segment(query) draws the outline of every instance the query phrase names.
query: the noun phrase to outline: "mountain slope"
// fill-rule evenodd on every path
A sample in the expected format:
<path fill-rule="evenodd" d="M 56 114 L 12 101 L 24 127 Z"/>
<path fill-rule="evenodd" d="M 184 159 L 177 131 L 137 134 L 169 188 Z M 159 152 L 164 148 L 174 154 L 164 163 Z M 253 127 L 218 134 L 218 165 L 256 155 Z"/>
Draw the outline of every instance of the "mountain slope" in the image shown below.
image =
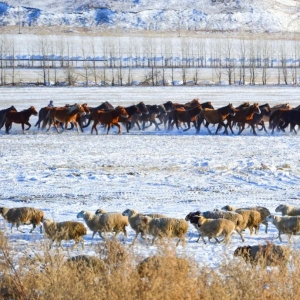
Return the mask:
<path fill-rule="evenodd" d="M 99 26 L 120 29 L 134 29 L 161 30 L 165 31 L 172 30 L 238 31 L 265 32 L 300 32 L 300 0 L 238 0 L 234 1 L 226 0 L 190 0 L 183 2 L 176 0 L 154 2 L 147 0 L 135 0 L 95 1 L 91 2 L 83 0 L 75 1 L 61 1 L 61 3 L 51 0 L 40 1 L 18 0 L 14 0 L 6 2 L 0 2 L 0 25 L 5 26 L 9 25 L 38 26 L 65 25 L 75 27 L 90 27 Z"/>

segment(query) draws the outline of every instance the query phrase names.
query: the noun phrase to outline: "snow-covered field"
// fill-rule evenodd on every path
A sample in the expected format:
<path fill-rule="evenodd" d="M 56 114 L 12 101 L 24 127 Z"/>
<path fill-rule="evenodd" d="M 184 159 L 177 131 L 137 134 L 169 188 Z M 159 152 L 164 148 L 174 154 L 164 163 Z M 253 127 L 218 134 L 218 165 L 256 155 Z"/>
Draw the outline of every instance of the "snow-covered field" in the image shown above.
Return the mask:
<path fill-rule="evenodd" d="M 163 213 L 171 217 L 183 218 L 190 212 L 198 209 L 202 211 L 220 208 L 227 204 L 243 207 L 254 205 L 261 205 L 269 208 L 272 213 L 280 203 L 299 205 L 300 194 L 299 185 L 300 176 L 299 137 L 296 135 L 277 133 L 273 136 L 260 132 L 254 137 L 248 129 L 240 136 L 208 135 L 205 128 L 201 128 L 200 134 L 196 135 L 194 128 L 185 133 L 175 130 L 168 132 L 164 130 L 154 132 L 154 127 L 140 133 L 135 127 L 129 134 L 124 132 L 117 136 L 115 128 L 108 134 L 90 135 L 90 128 L 79 134 L 75 131 L 68 131 L 59 135 L 54 130 L 48 133 L 42 132 L 33 127 L 23 136 L 20 125 L 14 124 L 11 133 L 7 136 L 2 128 L 0 135 L 0 206 L 14 207 L 21 206 L 30 206 L 42 209 L 48 218 L 52 218 L 57 221 L 70 220 L 77 220 L 76 216 L 81 210 L 94 211 L 100 207 L 110 211 L 123 211 L 128 208 L 147 213 L 154 212 Z M 0 110 L 13 105 L 19 110 L 25 109 L 32 105 L 38 110 L 52 99 L 57 106 L 62 106 L 67 103 L 87 103 L 93 107 L 107 100 L 114 105 L 129 105 L 143 101 L 147 104 L 161 104 L 169 100 L 184 103 L 198 97 L 201 102 L 210 101 L 217 108 L 232 102 L 236 106 L 245 101 L 265 103 L 272 105 L 289 102 L 293 106 L 299 105 L 299 88 L 285 87 L 154 87 L 147 88 L 135 87 L 121 88 L 15 88 L 1 89 Z M 195 229 L 190 226 L 185 247 L 178 246 L 176 250 L 180 254 L 185 253 L 196 259 L 199 263 L 215 267 L 226 253 L 231 257 L 234 249 L 242 243 L 238 234 L 234 234 L 230 245 L 196 243 L 197 235 Z M 15 249 L 29 255 L 39 240 L 43 240 L 43 235 L 37 231 L 30 235 L 30 226 L 24 226 L 25 234 L 15 231 L 11 234 L 6 223 L 1 219 L 1 230 L 7 229 L 6 233 Z M 271 223 L 267 235 L 262 224 L 258 235 L 250 236 L 249 231 L 245 231 L 246 246 L 273 240 L 278 235 L 275 227 Z M 135 251 L 145 256 L 156 251 L 157 246 L 149 246 L 140 240 L 134 247 Z M 102 242 L 97 235 L 92 241 L 90 230 L 85 238 L 86 248 L 85 253 L 93 253 L 93 245 Z M 126 247 L 130 245 L 135 233 L 128 227 L 129 236 L 126 242 Z M 299 237 L 292 237 L 292 247 L 299 249 Z M 30 124 L 35 125 L 38 117 L 31 117 Z M 82 253 L 81 246 L 73 253 Z M 72 243 L 64 243 L 67 247 Z M 286 236 L 283 244 L 287 243 Z"/>

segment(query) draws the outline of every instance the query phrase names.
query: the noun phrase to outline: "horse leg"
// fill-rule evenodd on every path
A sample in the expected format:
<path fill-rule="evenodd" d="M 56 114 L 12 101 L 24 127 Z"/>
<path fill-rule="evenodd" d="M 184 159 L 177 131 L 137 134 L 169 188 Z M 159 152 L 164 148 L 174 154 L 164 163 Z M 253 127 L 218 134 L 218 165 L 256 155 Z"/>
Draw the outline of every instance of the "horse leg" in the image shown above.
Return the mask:
<path fill-rule="evenodd" d="M 184 132 L 190 129 L 190 122 L 187 122 L 188 128 L 187 128 L 183 130 Z"/>
<path fill-rule="evenodd" d="M 210 123 L 208 121 L 205 125 L 205 126 L 207 129 L 210 135 L 211 133 L 212 135 L 211 131 L 208 126 L 209 126 Z"/>
<path fill-rule="evenodd" d="M 242 125 L 240 131 L 239 130 L 238 135 L 240 135 L 244 129 L 245 127 L 245 123 L 242 123 Z"/>
<path fill-rule="evenodd" d="M 256 131 L 255 130 L 255 126 L 252 124 L 250 124 L 251 127 L 253 131 L 254 136 L 255 135 L 257 135 Z"/>
<path fill-rule="evenodd" d="M 12 123 L 8 122 L 6 122 L 5 125 L 6 130 L 6 134 L 9 134 L 9 131 Z"/>
<path fill-rule="evenodd" d="M 27 127 L 29 128 L 25 129 L 26 131 L 30 129 L 31 128 L 31 124 L 28 122 L 25 122 L 25 124 L 29 126 Z"/>
<path fill-rule="evenodd" d="M 109 131 L 111 127 L 111 126 L 110 122 L 107 126 L 107 136 L 109 132 Z"/>
<path fill-rule="evenodd" d="M 118 134 L 122 133 L 121 132 L 121 125 L 120 127 L 119 123 L 113 123 L 114 126 L 115 124 L 118 128 Z"/>
<path fill-rule="evenodd" d="M 23 135 L 25 133 L 24 128 L 24 123 L 23 122 L 21 123 Z"/>

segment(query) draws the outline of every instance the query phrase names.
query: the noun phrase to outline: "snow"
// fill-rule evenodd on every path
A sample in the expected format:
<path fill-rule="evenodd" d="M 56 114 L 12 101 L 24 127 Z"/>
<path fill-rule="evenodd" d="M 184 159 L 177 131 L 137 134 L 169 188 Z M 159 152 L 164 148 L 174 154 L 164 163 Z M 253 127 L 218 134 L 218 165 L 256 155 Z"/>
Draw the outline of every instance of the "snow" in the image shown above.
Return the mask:
<path fill-rule="evenodd" d="M 48 133 L 40 131 L 33 126 L 23 135 L 19 124 L 14 124 L 10 135 L 5 135 L 3 128 L 0 132 L 0 206 L 12 207 L 30 206 L 42 209 L 47 217 L 59 221 L 71 220 L 84 221 L 75 217 L 80 210 L 94 211 L 100 207 L 110 211 L 123 211 L 128 208 L 147 213 L 159 212 L 171 217 L 184 218 L 190 211 L 201 210 L 211 210 L 229 204 L 239 207 L 258 205 L 268 207 L 273 214 L 280 203 L 299 205 L 299 195 L 300 163 L 298 153 L 299 139 L 297 135 L 278 133 L 271 135 L 259 131 L 258 136 L 253 136 L 248 129 L 240 136 L 209 135 L 204 127 L 196 136 L 194 128 L 186 132 L 175 130 L 168 132 L 161 127 L 162 131 L 155 131 L 153 126 L 142 132 L 135 128 L 129 133 L 116 134 L 116 128 L 112 129 L 109 135 L 105 135 L 103 129 L 99 135 L 90 135 L 90 128 L 79 134 L 75 131 L 66 131 L 59 135 L 53 130 Z M 107 100 L 114 105 L 129 105 L 143 101 L 147 104 L 159 104 L 169 101 L 184 103 L 199 97 L 201 102 L 210 101 L 217 108 L 232 102 L 236 106 L 245 101 L 264 103 L 268 102 L 271 106 L 289 101 L 292 106 L 299 105 L 299 88 L 287 87 L 159 87 L 45 88 L 7 88 L 1 90 L 0 109 L 14 105 L 19 111 L 33 105 L 39 110 L 53 100 L 55 105 L 62 106 L 68 103 L 87 103 L 93 107 Z M 235 248 L 243 243 L 237 233 L 233 235 L 230 245 L 195 243 L 198 235 L 193 226 L 189 226 L 186 247 L 178 246 L 176 250 L 178 255 L 186 254 L 196 259 L 199 264 L 216 268 L 226 253 L 231 258 Z M 23 226 L 24 234 L 16 231 L 10 232 L 8 224 L 1 218 L 0 229 L 5 231 L 16 252 L 30 255 L 34 252 L 36 243 L 45 239 L 37 230 L 32 234 L 28 233 L 32 226 Z M 245 231 L 245 245 L 263 244 L 271 240 L 280 245 L 275 227 L 270 223 L 268 234 L 264 234 L 264 225 L 260 227 L 259 234 L 250 236 L 249 229 Z M 85 237 L 86 250 L 77 249 L 68 253 L 93 253 L 94 245 L 103 241 L 97 236 L 92 240 L 90 230 Z M 155 253 L 157 246 L 150 246 L 140 239 L 134 247 L 134 251 L 144 256 Z M 129 236 L 125 244 L 128 249 L 135 233 L 128 227 Z M 294 248 L 299 248 L 299 237 L 294 236 L 290 245 Z M 32 126 L 38 120 L 33 115 L 30 119 Z M 287 239 L 284 235 L 282 244 L 287 244 Z M 70 246 L 73 242 L 64 242 L 64 246 Z"/>

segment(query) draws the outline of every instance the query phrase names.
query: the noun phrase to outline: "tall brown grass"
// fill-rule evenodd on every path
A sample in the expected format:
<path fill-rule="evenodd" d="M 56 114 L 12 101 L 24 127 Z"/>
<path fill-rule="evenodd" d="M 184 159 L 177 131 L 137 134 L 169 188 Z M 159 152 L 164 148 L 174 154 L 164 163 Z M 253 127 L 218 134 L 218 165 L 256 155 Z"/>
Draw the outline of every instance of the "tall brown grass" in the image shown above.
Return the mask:
<path fill-rule="evenodd" d="M 157 255 L 145 261 L 140 255 L 116 241 L 108 240 L 93 247 L 100 264 L 67 261 L 66 253 L 59 249 L 53 249 L 49 251 L 47 246 L 43 241 L 35 251 L 36 255 L 30 257 L 20 254 L 16 255 L 4 236 L 0 234 L 0 299 L 56 299 L 126 299 L 223 299 L 300 299 L 300 261 L 298 252 L 292 251 L 290 260 L 286 268 L 274 267 L 262 268 L 258 266 L 252 267 L 241 259 L 225 257 L 218 268 L 201 267 L 191 257 L 176 257 L 174 247 L 167 244 L 158 245 Z"/>

